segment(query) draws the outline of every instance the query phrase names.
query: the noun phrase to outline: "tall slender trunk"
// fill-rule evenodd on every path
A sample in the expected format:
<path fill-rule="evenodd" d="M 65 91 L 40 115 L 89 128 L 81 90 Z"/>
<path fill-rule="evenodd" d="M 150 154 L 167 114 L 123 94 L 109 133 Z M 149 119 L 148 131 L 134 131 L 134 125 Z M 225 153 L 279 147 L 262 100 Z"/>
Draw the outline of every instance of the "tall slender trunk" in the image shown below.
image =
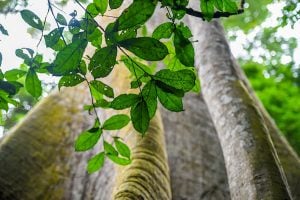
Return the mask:
<path fill-rule="evenodd" d="M 290 199 L 289 191 L 286 187 L 285 178 L 281 172 L 281 167 L 272 143 L 270 139 L 269 133 L 263 118 L 254 101 L 241 81 L 234 69 L 234 64 L 229 47 L 224 36 L 223 29 L 217 21 L 213 21 L 209 23 L 198 21 L 199 28 L 196 34 L 201 45 L 197 45 L 197 52 L 201 54 L 199 74 L 201 82 L 204 97 L 218 133 L 225 159 L 231 194 L 232 199 Z"/>

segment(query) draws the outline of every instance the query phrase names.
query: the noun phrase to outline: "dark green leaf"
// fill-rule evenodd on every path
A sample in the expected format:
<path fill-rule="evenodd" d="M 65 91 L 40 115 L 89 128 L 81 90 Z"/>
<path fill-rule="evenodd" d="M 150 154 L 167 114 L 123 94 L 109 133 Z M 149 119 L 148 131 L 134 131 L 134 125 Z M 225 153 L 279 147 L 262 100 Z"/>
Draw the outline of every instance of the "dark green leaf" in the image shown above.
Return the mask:
<path fill-rule="evenodd" d="M 26 71 L 21 70 L 17 69 L 11 69 L 13 70 L 6 71 L 4 75 L 5 79 L 9 81 L 15 81 L 22 77 L 26 74 Z"/>
<path fill-rule="evenodd" d="M 0 51 L 0 66 L 2 65 L 2 61 L 3 57 L 2 59 L 2 53 Z"/>
<path fill-rule="evenodd" d="M 162 60 L 168 54 L 168 50 L 166 46 L 164 44 L 157 40 L 153 38 L 147 37 L 142 37 L 138 38 L 135 38 L 124 40 L 120 42 L 119 41 L 119 45 L 125 48 L 141 58 L 150 61 L 155 61 Z"/>
<path fill-rule="evenodd" d="M 131 160 L 123 158 L 118 157 L 113 155 L 107 155 L 108 158 L 115 163 L 121 165 L 126 166 L 124 165 L 129 165 L 131 162 Z"/>
<path fill-rule="evenodd" d="M 85 61 L 83 60 L 81 60 L 79 67 L 79 71 L 82 75 L 86 75 L 87 71 L 87 67 Z"/>
<path fill-rule="evenodd" d="M 178 112 L 183 111 L 183 107 L 182 98 L 176 95 L 165 91 L 159 87 L 157 87 L 157 93 L 159 100 L 163 106 L 169 110 L 174 112 Z"/>
<path fill-rule="evenodd" d="M 59 89 L 63 86 L 67 87 L 71 87 L 77 85 L 85 80 L 84 78 L 77 74 L 72 74 L 74 75 L 67 75 L 62 77 L 59 81 L 58 85 Z"/>
<path fill-rule="evenodd" d="M 150 119 L 153 118 L 156 112 L 157 106 L 157 97 L 156 86 L 154 81 L 149 81 L 144 87 L 142 91 L 142 95 L 147 105 L 148 110 Z"/>
<path fill-rule="evenodd" d="M 42 89 L 41 82 L 38 77 L 34 69 L 30 68 L 26 76 L 25 83 L 25 87 L 28 93 L 30 93 L 33 97 L 37 98 L 41 96 L 42 92 Z"/>
<path fill-rule="evenodd" d="M 87 170 L 89 174 L 90 174 L 99 170 L 103 167 L 105 158 L 105 153 L 103 152 L 100 153 L 94 156 L 90 159 L 89 158 L 88 163 Z"/>
<path fill-rule="evenodd" d="M 176 29 L 174 37 L 174 44 L 176 55 L 176 56 L 180 61 L 180 62 L 186 66 L 190 67 L 194 67 L 194 50 L 193 46 L 189 40 L 183 36 L 182 31 L 181 33 L 180 29 Z"/>
<path fill-rule="evenodd" d="M 80 32 L 81 25 L 79 21 L 75 18 L 73 18 L 69 21 L 68 26 L 69 31 L 73 34 L 76 34 Z"/>
<path fill-rule="evenodd" d="M 76 138 L 75 145 L 75 151 L 85 151 L 90 149 L 94 147 L 98 141 L 102 133 L 101 129 L 97 129 L 97 131 L 90 132 L 85 132 L 81 133 L 77 139 Z"/>
<path fill-rule="evenodd" d="M 130 118 L 127 115 L 123 114 L 117 114 L 119 115 L 115 115 L 111 117 L 105 121 L 102 128 L 105 130 L 118 130 L 124 127 L 130 122 Z"/>
<path fill-rule="evenodd" d="M 131 84 L 131 88 L 134 89 L 140 87 L 142 84 L 142 82 L 138 80 L 134 81 L 132 81 Z"/>
<path fill-rule="evenodd" d="M 7 82 L 7 81 L 0 80 L 0 90 L 4 91 L 10 95 L 15 95 L 18 91 L 18 89 L 16 85 L 11 82 Z"/>
<path fill-rule="evenodd" d="M 43 30 L 43 26 L 44 27 L 42 22 L 38 16 L 36 14 L 29 10 L 22 10 L 21 13 L 21 15 L 24 21 L 28 24 L 34 28 L 41 30 Z"/>
<path fill-rule="evenodd" d="M 89 66 L 89 68 L 92 72 L 92 74 L 94 77 L 95 78 L 106 77 L 112 70 L 116 62 L 117 50 L 118 49 L 114 46 L 109 46 L 98 50 L 96 52 L 91 59 Z"/>
<path fill-rule="evenodd" d="M 167 23 L 164 23 L 158 26 L 154 31 L 152 35 L 152 37 L 159 40 L 159 39 L 166 38 L 170 38 L 172 34 L 174 29 L 174 25 L 170 22 L 165 22 Z"/>
<path fill-rule="evenodd" d="M 148 130 L 150 119 L 147 105 L 145 101 L 143 100 L 142 100 L 139 102 L 131 108 L 131 112 L 130 112 L 133 125 L 136 130 L 144 135 L 147 130 Z"/>
<path fill-rule="evenodd" d="M 213 0 L 200 0 L 200 6 L 201 10 L 204 15 L 205 19 L 209 20 L 208 21 L 212 19 L 214 14 L 214 9 Z"/>
<path fill-rule="evenodd" d="M 111 9 L 115 9 L 119 8 L 122 4 L 123 2 L 123 0 L 109 0 L 109 5 Z"/>
<path fill-rule="evenodd" d="M 95 4 L 97 9 L 102 15 L 106 12 L 108 5 L 108 0 L 93 0 L 94 4 Z"/>
<path fill-rule="evenodd" d="M 135 94 L 121 94 L 121 95 L 117 97 L 111 102 L 110 107 L 116 110 L 120 110 L 131 107 L 132 106 L 139 100 L 139 96 Z"/>
<path fill-rule="evenodd" d="M 105 141 L 104 141 L 103 145 L 104 143 L 104 148 L 105 152 L 107 155 L 111 155 L 118 156 L 119 153 L 118 152 L 112 145 Z"/>
<path fill-rule="evenodd" d="M 62 26 L 61 28 L 57 28 L 53 30 L 47 35 L 44 36 L 45 39 L 46 47 L 50 47 L 51 48 L 58 43 L 59 40 L 62 34 L 64 28 Z"/>
<path fill-rule="evenodd" d="M 84 52 L 87 45 L 87 41 L 85 40 L 77 40 L 68 45 L 62 50 L 58 53 L 53 63 L 48 69 L 51 74 L 60 76 L 63 75 L 67 75 L 77 70 L 82 58 Z"/>
<path fill-rule="evenodd" d="M 108 97 L 112 98 L 114 97 L 114 93 L 112 88 L 109 86 L 100 81 L 96 80 L 94 80 L 90 82 L 91 86 L 96 90 L 102 94 L 103 94 Z"/>
<path fill-rule="evenodd" d="M 123 156 L 129 159 L 130 159 L 131 153 L 131 152 L 129 148 L 125 143 L 121 142 L 118 138 L 114 138 L 115 145 L 117 149 L 121 156 Z"/>
<path fill-rule="evenodd" d="M 65 18 L 62 14 L 58 13 L 56 19 L 58 23 L 64 26 L 67 26 L 67 22 Z"/>
<path fill-rule="evenodd" d="M 98 48 L 101 48 L 102 38 L 102 34 L 100 30 L 96 28 L 90 35 L 89 33 L 87 38 L 89 42 L 91 42 L 92 45 Z"/>
<path fill-rule="evenodd" d="M 145 23 L 152 15 L 155 9 L 156 5 L 155 1 L 151 0 L 135 0 L 129 7 L 122 12 L 121 16 L 117 20 L 119 25 L 117 30 L 122 30 L 141 25 Z"/>
<path fill-rule="evenodd" d="M 186 92 L 190 90 L 194 87 L 196 77 L 193 71 L 185 69 L 186 70 L 182 70 L 176 71 L 174 72 L 168 69 L 164 69 L 157 72 L 157 73 L 154 78 L 164 83 L 169 86 L 182 90 Z"/>
<path fill-rule="evenodd" d="M 29 63 L 31 59 L 28 55 L 23 52 L 23 49 L 16 49 L 15 53 L 17 57 L 21 58 L 27 63 Z"/>
<path fill-rule="evenodd" d="M 8 33 L 6 29 L 4 28 L 2 24 L 0 24 L 0 32 L 5 35 L 8 35 Z"/>

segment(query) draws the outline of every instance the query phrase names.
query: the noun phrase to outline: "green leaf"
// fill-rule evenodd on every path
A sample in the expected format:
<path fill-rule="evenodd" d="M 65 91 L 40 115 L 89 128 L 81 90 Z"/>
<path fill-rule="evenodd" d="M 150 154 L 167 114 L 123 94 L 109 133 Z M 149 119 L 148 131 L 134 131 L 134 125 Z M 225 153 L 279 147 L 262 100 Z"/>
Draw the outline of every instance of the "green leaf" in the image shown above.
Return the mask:
<path fill-rule="evenodd" d="M 67 87 L 71 87 L 77 85 L 85 80 L 84 78 L 77 74 L 72 74 L 74 75 L 67 75 L 62 77 L 59 81 L 58 85 L 59 89 L 63 86 Z"/>
<path fill-rule="evenodd" d="M 129 165 L 131 162 L 131 160 L 123 158 L 118 157 L 113 155 L 107 155 L 108 158 L 115 163 L 121 165 L 126 166 L 124 165 Z"/>
<path fill-rule="evenodd" d="M 42 89 L 41 82 L 38 77 L 34 69 L 30 68 L 26 76 L 25 83 L 25 87 L 28 93 L 30 93 L 33 97 L 37 98 L 41 96 L 42 92 Z"/>
<path fill-rule="evenodd" d="M 235 2 L 231 0 L 223 0 L 224 7 L 224 11 L 226 12 L 235 13 L 239 10 L 238 9 L 236 2 Z"/>
<path fill-rule="evenodd" d="M 218 10 L 223 11 L 223 0 L 214 0 L 214 5 Z"/>
<path fill-rule="evenodd" d="M 150 78 L 147 74 L 153 74 L 153 73 L 155 70 L 155 68 L 148 65 L 146 65 L 140 62 L 133 58 L 122 57 L 121 61 L 122 61 L 131 73 L 134 80 L 138 80 L 140 82 L 148 82 Z"/>
<path fill-rule="evenodd" d="M 31 59 L 28 55 L 23 52 L 23 49 L 16 49 L 15 52 L 16 56 L 23 59 L 25 62 L 25 63 L 29 63 Z"/>
<path fill-rule="evenodd" d="M 118 156 L 119 153 L 118 152 L 112 145 L 105 141 L 104 140 L 104 144 L 103 142 L 105 152 L 107 155 L 111 155 Z"/>
<path fill-rule="evenodd" d="M 122 30 L 141 25 L 145 23 L 152 15 L 155 9 L 156 5 L 156 1 L 148 0 L 135 0 L 130 6 L 123 11 L 121 15 L 118 19 L 117 21 L 118 25 L 118 30 Z"/>
<path fill-rule="evenodd" d="M 194 87 L 196 77 L 194 72 L 186 69 L 177 71 L 174 72 L 168 69 L 163 69 L 156 73 L 155 77 L 154 75 L 155 80 L 158 80 L 166 84 L 167 85 L 186 92 L 190 90 Z"/>
<path fill-rule="evenodd" d="M 102 94 L 103 94 L 108 97 L 112 98 L 114 97 L 114 93 L 112 88 L 109 86 L 100 81 L 96 80 L 94 80 L 90 82 L 91 86 L 96 90 Z"/>
<path fill-rule="evenodd" d="M 159 99 L 159 100 L 164 107 L 169 110 L 174 112 L 178 112 L 183 111 L 183 107 L 182 98 L 176 95 L 169 92 L 164 91 L 163 89 L 158 86 L 157 89 L 157 95 Z"/>
<path fill-rule="evenodd" d="M 79 71 L 82 75 L 86 75 L 87 71 L 87 67 L 85 61 L 83 60 L 81 60 L 79 67 Z"/>
<path fill-rule="evenodd" d="M 102 127 L 105 130 L 118 130 L 124 127 L 130 122 L 130 118 L 127 115 L 123 114 L 117 114 L 119 115 L 115 115 L 111 117 L 105 121 Z"/>
<path fill-rule="evenodd" d="M 142 95 L 147 105 L 148 110 L 150 119 L 153 118 L 156 112 L 157 106 L 157 97 L 156 86 L 154 81 L 149 81 L 144 87 L 142 91 Z"/>
<path fill-rule="evenodd" d="M 22 17 L 25 22 L 34 28 L 41 30 L 43 30 L 44 27 L 42 22 L 41 20 L 36 14 L 29 10 L 23 10 L 20 12 Z"/>
<path fill-rule="evenodd" d="M 91 42 L 92 45 L 98 48 L 101 48 L 102 40 L 102 35 L 101 31 L 97 28 L 90 34 L 88 34 L 87 38 L 89 42 Z"/>
<path fill-rule="evenodd" d="M 27 72 L 23 70 L 15 69 L 11 69 L 13 70 L 6 71 L 4 75 L 5 79 L 9 81 L 15 81 L 24 76 Z"/>
<path fill-rule="evenodd" d="M 141 37 L 137 38 L 133 38 L 125 40 L 119 42 L 119 45 L 125 48 L 133 53 L 137 56 L 145 60 L 152 61 L 158 61 L 163 59 L 167 54 L 168 56 L 168 50 L 166 46 L 158 40 L 148 37 Z"/>
<path fill-rule="evenodd" d="M 79 40 L 75 41 L 68 45 L 58 53 L 53 63 L 48 69 L 49 72 L 54 75 L 57 76 L 67 75 L 77 70 L 82 58 L 84 52 L 87 45 L 87 40 L 82 39 L 84 40 Z"/>
<path fill-rule="evenodd" d="M 201 10 L 204 15 L 205 19 L 209 21 L 213 18 L 214 12 L 214 8 L 213 1 L 211 0 L 200 0 L 200 6 Z"/>
<path fill-rule="evenodd" d="M 0 66 L 2 65 L 2 61 L 3 57 L 2 59 L 2 53 L 0 51 Z"/>
<path fill-rule="evenodd" d="M 103 167 L 105 158 L 105 153 L 103 152 L 100 153 L 94 156 L 90 159 L 89 158 L 88 163 L 87 170 L 89 174 L 90 174 L 99 170 Z"/>
<path fill-rule="evenodd" d="M 106 12 L 108 5 L 108 0 L 93 0 L 94 3 L 97 9 L 102 15 Z"/>
<path fill-rule="evenodd" d="M 131 107 L 132 106 L 139 100 L 139 96 L 135 94 L 121 94 L 121 95 L 117 97 L 111 102 L 110 107 L 116 110 L 120 110 Z"/>
<path fill-rule="evenodd" d="M 89 131 L 81 133 L 78 137 L 75 142 L 75 151 L 85 151 L 90 149 L 94 147 L 98 141 L 102 133 L 102 130 L 97 128 L 93 129 L 90 129 Z"/>
<path fill-rule="evenodd" d="M 62 27 L 58 28 L 56 28 L 49 33 L 49 34 L 44 36 L 46 45 L 46 47 L 50 47 L 51 48 L 57 44 L 62 34 L 64 28 Z"/>
<path fill-rule="evenodd" d="M 109 0 L 109 5 L 111 9 L 115 9 L 119 8 L 122 4 L 123 2 L 123 0 Z"/>
<path fill-rule="evenodd" d="M 131 117 L 131 118 L 134 128 L 143 135 L 145 134 L 148 129 L 150 120 L 147 104 L 144 100 L 142 100 L 139 102 L 131 108 L 131 113 L 130 111 Z"/>
<path fill-rule="evenodd" d="M 115 145 L 117 149 L 121 156 L 123 156 L 129 159 L 130 159 L 131 153 L 131 152 L 129 148 L 125 143 L 121 142 L 118 138 L 114 138 Z"/>
<path fill-rule="evenodd" d="M 166 38 L 170 38 L 174 30 L 174 25 L 170 22 L 165 22 L 167 23 L 160 24 L 154 31 L 152 35 L 152 37 L 159 40 L 159 39 Z"/>
<path fill-rule="evenodd" d="M 58 23 L 64 26 L 67 26 L 67 22 L 65 18 L 62 14 L 58 13 L 56 19 Z"/>
<path fill-rule="evenodd" d="M 99 13 L 100 12 L 97 8 L 95 3 L 90 3 L 87 7 L 87 11 L 92 17 L 96 17 Z"/>
<path fill-rule="evenodd" d="M 0 81 L 0 90 L 4 91 L 10 95 L 15 95 L 18 91 L 20 87 L 17 87 L 19 86 L 13 83 L 15 82 L 9 82 L 1 80 Z"/>
<path fill-rule="evenodd" d="M 183 36 L 182 31 L 181 33 L 180 29 L 176 29 L 174 37 L 174 44 L 176 55 L 176 56 L 180 61 L 180 62 L 186 66 L 190 67 L 194 67 L 194 50 L 193 46 L 189 40 Z"/>
<path fill-rule="evenodd" d="M 116 46 L 109 46 L 105 47 L 96 51 L 96 52 L 91 59 L 89 66 L 89 68 L 92 72 L 92 74 L 94 77 L 95 78 L 106 77 L 112 70 L 116 62 L 117 50 Z"/>
<path fill-rule="evenodd" d="M 4 28 L 2 24 L 0 24 L 0 32 L 3 34 L 8 36 L 8 31 Z M 1 66 L 1 62 L 0 64 Z"/>

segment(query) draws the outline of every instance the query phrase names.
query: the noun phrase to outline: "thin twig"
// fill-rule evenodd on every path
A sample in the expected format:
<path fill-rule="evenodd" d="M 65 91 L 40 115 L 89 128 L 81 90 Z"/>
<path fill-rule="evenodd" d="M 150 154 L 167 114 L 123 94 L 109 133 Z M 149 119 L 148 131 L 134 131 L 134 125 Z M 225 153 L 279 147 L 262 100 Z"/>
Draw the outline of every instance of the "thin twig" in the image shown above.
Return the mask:
<path fill-rule="evenodd" d="M 58 28 L 59 30 L 60 28 L 60 26 L 56 18 L 53 10 L 52 5 L 50 1 L 51 0 L 48 0 L 48 6 L 55 21 Z M 59 31 L 60 35 L 62 38 L 66 46 L 68 44 L 66 42 L 61 31 Z"/>
<path fill-rule="evenodd" d="M 50 11 L 50 10 L 49 6 L 46 14 L 46 15 L 44 19 L 43 26 L 42 34 L 37 45 L 37 48 L 39 46 L 41 42 L 44 35 L 44 32 L 47 19 L 48 15 Z"/>

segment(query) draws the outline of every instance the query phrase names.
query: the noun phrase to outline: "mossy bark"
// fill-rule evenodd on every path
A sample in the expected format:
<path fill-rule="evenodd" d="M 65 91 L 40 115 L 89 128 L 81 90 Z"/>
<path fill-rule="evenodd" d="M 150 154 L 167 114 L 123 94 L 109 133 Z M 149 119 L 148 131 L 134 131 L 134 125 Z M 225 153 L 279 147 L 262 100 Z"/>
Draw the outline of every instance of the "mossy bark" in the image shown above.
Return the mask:
<path fill-rule="evenodd" d="M 198 21 L 199 29 L 195 34 L 198 40 L 201 45 L 197 45 L 197 50 L 201 55 L 200 62 L 196 64 L 200 67 L 199 74 L 204 97 L 218 133 L 225 160 L 229 183 L 230 190 L 232 199 L 291 199 L 287 186 L 285 176 L 281 171 L 281 167 L 272 143 L 270 137 L 266 124 L 260 112 L 252 98 L 242 84 L 234 68 L 234 62 L 228 45 L 224 36 L 223 30 L 218 21 L 213 21 L 209 23 Z"/>
<path fill-rule="evenodd" d="M 65 90 L 63 95 L 56 93 L 51 95 L 39 103 L 26 117 L 23 121 L 11 130 L 1 142 L 0 151 L 0 199 L 62 199 L 64 195 L 64 179 L 69 175 L 70 167 L 68 164 L 68 157 L 72 155 L 71 149 L 72 139 L 71 135 L 75 134 L 87 126 L 88 118 L 81 111 L 80 107 L 84 101 L 85 96 L 80 94 L 85 92 L 79 88 L 69 90 Z"/>

